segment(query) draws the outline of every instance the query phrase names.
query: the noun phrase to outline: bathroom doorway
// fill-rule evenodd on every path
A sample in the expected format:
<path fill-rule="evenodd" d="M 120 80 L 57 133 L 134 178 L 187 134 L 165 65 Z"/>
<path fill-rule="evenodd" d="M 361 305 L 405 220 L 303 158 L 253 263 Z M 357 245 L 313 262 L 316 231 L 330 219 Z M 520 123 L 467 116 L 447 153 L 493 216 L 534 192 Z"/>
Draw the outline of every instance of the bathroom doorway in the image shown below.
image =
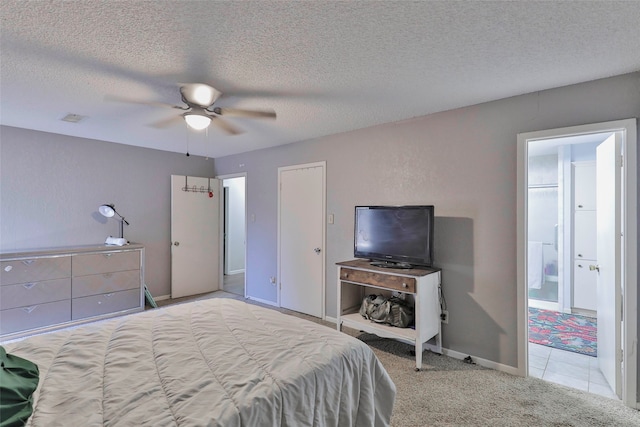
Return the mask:
<path fill-rule="evenodd" d="M 525 374 L 594 393 L 622 399 L 628 406 L 636 407 L 637 357 L 633 351 L 623 352 L 624 348 L 633 349 L 637 334 L 637 319 L 632 316 L 637 306 L 637 244 L 635 219 L 637 214 L 636 191 L 636 120 L 621 121 L 536 132 L 518 135 L 518 213 L 519 288 L 518 316 L 523 339 L 520 343 L 519 359 Z M 531 341 L 550 331 L 552 323 L 567 317 L 573 324 L 592 319 L 594 334 L 589 338 L 597 347 L 582 355 L 576 348 L 563 348 L 561 344 L 576 344 L 564 336 L 555 343 L 551 338 L 541 345 Z M 618 241 L 612 246 L 620 248 L 615 255 L 596 250 L 598 246 L 611 240 Z M 603 187 L 605 195 L 612 195 L 610 205 L 617 205 L 613 210 L 602 204 Z M 536 330 L 530 328 L 536 315 L 544 325 Z M 600 208 L 608 214 L 596 216 Z M 605 165 L 611 171 L 605 174 Z M 596 204 L 596 192 L 600 201 Z M 627 163 L 623 158 L 633 159 Z"/>
<path fill-rule="evenodd" d="M 596 245 L 595 204 L 596 182 L 595 176 L 596 147 L 612 134 L 608 132 L 575 138 L 569 137 L 529 142 L 528 153 L 528 238 L 527 247 L 529 338 L 528 375 L 611 398 L 618 398 L 600 370 L 597 358 L 597 271 L 588 269 L 589 265 L 596 264 Z"/>

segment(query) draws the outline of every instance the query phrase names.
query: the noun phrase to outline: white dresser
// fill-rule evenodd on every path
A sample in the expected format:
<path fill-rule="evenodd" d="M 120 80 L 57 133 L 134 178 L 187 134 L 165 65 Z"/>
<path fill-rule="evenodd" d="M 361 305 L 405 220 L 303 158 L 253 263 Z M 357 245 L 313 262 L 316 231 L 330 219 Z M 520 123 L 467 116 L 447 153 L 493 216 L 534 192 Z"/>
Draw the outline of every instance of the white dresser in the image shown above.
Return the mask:
<path fill-rule="evenodd" d="M 3 340 L 95 320 L 144 310 L 144 246 L 136 244 L 123 246 L 85 246 L 0 254 L 0 334 Z"/>

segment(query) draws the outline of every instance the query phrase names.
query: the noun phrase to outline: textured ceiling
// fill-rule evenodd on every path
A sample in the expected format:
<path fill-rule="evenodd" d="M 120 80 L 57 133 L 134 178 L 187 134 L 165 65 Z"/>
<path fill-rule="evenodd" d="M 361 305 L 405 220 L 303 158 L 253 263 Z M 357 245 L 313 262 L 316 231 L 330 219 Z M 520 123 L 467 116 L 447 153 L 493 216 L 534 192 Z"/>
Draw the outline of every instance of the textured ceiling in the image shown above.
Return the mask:
<path fill-rule="evenodd" d="M 173 151 L 215 157 L 311 139 L 521 94 L 640 70 L 640 1 L 553 2 L 309 1 L 75 1 L 4 1 L 0 5 L 0 122 L 5 125 Z M 275 121 L 241 118 L 227 119 L 246 133 L 230 137 L 214 126 L 206 132 L 187 131 L 183 122 L 164 130 L 148 125 L 181 112 L 147 105 L 105 102 L 107 95 L 180 105 L 179 83 L 200 82 L 211 84 L 223 93 L 216 106 L 275 109 L 279 117 Z M 87 117 L 78 123 L 60 121 L 69 112 Z"/>

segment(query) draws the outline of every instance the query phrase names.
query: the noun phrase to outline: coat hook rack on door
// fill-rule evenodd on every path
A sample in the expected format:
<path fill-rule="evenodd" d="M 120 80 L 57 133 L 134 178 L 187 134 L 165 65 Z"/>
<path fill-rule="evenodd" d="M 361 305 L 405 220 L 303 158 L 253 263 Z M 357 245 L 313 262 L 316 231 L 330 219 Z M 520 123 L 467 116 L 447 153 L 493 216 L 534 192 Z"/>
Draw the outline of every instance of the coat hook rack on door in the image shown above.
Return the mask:
<path fill-rule="evenodd" d="M 211 178 L 208 178 L 208 188 L 207 186 L 206 190 L 204 186 L 200 186 L 199 188 L 195 185 L 190 186 L 189 188 L 188 182 L 188 178 L 189 177 L 185 176 L 185 185 L 186 186 L 182 187 L 182 191 L 189 192 L 200 193 L 204 193 L 208 194 L 210 198 L 213 197 L 213 192 L 211 188 Z"/>

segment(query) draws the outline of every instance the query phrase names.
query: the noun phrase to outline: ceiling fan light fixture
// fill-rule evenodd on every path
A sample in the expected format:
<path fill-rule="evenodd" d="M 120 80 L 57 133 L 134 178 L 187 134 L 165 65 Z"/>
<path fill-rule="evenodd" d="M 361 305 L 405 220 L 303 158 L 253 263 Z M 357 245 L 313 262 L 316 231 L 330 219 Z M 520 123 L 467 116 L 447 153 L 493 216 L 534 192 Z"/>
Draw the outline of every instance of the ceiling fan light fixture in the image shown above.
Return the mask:
<path fill-rule="evenodd" d="M 193 91 L 193 100 L 202 106 L 210 106 L 214 101 L 214 92 L 212 88 L 206 85 L 196 85 Z"/>
<path fill-rule="evenodd" d="M 211 118 L 205 115 L 195 113 L 190 114 L 184 114 L 184 118 L 188 126 L 196 130 L 202 130 L 208 127 L 211 122 Z"/>
<path fill-rule="evenodd" d="M 192 83 L 190 84 L 186 84 L 180 87 L 180 91 L 185 102 L 199 107 L 206 108 L 210 107 L 217 99 L 222 94 L 214 88 L 208 85 L 199 83 Z"/>

